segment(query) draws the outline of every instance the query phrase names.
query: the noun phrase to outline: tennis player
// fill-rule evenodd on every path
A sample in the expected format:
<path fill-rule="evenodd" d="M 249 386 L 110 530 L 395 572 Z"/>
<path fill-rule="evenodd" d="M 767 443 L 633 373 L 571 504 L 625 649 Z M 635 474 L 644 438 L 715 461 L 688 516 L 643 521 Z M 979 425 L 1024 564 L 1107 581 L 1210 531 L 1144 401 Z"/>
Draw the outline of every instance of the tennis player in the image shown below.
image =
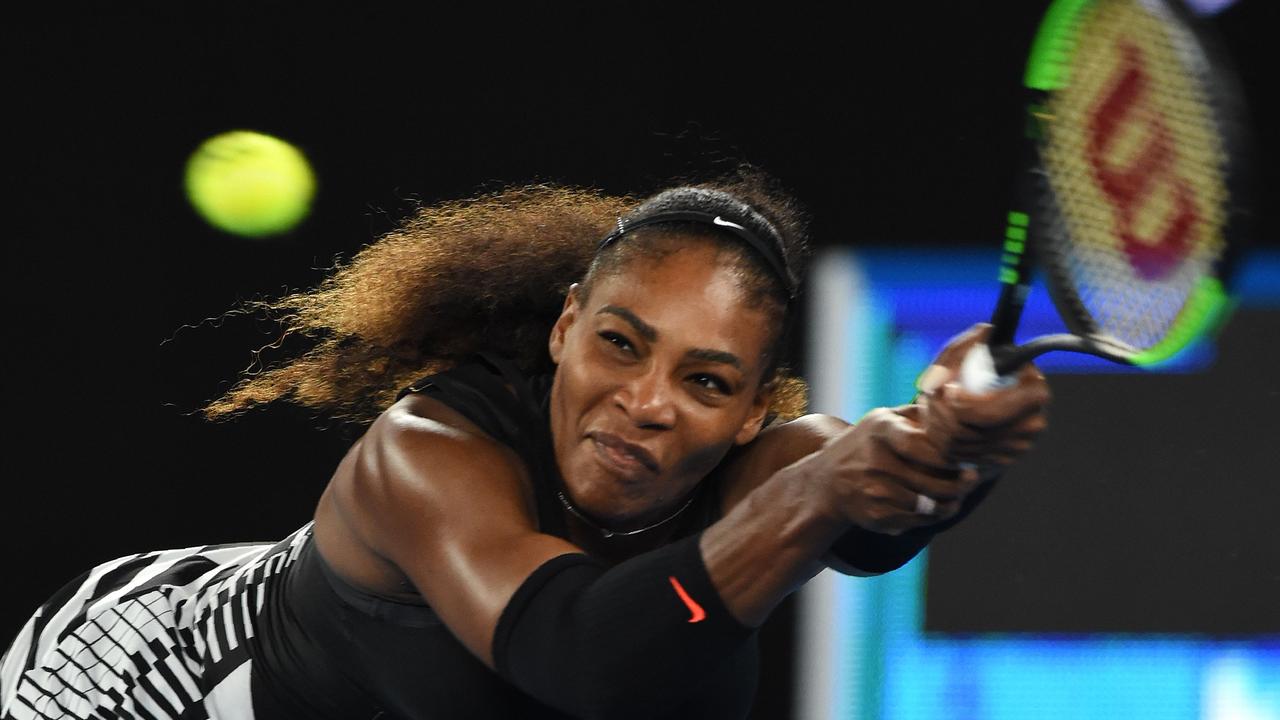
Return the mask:
<path fill-rule="evenodd" d="M 1026 451 L 1045 424 L 1046 384 L 1033 368 L 1022 371 L 1014 388 L 988 395 L 966 395 L 951 382 L 960 356 L 986 332 L 978 327 L 949 344 L 926 375 L 917 404 L 872 412 L 854 426 L 831 416 L 802 415 L 802 386 L 782 367 L 788 329 L 795 319 L 804 227 L 791 201 L 758 176 L 745 174 L 729 182 L 672 188 L 642 201 L 539 186 L 423 209 L 400 229 L 368 247 L 317 289 L 278 301 L 290 330 L 318 338 L 311 352 L 242 382 L 205 410 L 217 419 L 278 398 L 373 422 L 338 466 L 309 523 L 275 545 L 223 545 L 144 553 L 107 562 L 70 583 L 34 613 L 0 664 L 0 715 L 6 720 L 37 718 L 742 718 L 751 706 L 756 678 L 755 630 L 779 602 L 825 567 L 869 576 L 897 568 L 980 502 L 998 471 Z"/>

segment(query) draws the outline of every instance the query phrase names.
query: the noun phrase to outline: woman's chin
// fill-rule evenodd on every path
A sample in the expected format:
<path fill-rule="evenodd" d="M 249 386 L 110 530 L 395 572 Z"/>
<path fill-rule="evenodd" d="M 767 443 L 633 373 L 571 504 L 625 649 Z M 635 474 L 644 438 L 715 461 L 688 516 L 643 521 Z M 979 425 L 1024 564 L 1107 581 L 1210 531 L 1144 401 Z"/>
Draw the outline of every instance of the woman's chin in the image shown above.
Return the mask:
<path fill-rule="evenodd" d="M 569 486 L 571 502 L 581 511 L 585 513 L 591 518 L 611 528 L 633 523 L 637 518 L 646 514 L 652 508 L 652 499 L 625 494 L 615 487 L 610 487 L 607 477 L 604 482 L 592 483 L 580 488 Z"/>

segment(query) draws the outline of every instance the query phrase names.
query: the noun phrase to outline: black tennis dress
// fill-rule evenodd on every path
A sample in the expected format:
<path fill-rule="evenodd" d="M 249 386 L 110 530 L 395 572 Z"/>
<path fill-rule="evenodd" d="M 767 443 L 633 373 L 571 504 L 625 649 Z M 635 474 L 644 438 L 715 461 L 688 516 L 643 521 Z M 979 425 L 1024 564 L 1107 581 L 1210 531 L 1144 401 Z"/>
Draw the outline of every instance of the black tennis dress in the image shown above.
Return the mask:
<path fill-rule="evenodd" d="M 35 612 L 0 661 L 0 719 L 77 718 L 264 720 L 307 718 L 316 720 L 442 718 L 568 718 L 519 691 L 468 653 L 425 603 L 379 596 L 346 583 L 331 570 L 315 548 L 309 523 L 276 544 L 217 545 L 139 554 L 103 563 L 67 585 Z M 523 457 L 534 481 L 541 531 L 563 537 L 567 535 L 556 493 L 559 481 L 551 448 L 546 404 L 551 377 L 524 378 L 505 360 L 486 354 L 449 371 L 427 377 L 401 392 L 427 392 L 467 417 Z M 756 680 L 756 646 L 753 638 L 735 656 L 707 669 L 696 698 L 678 717 L 742 718 L 750 707 Z M 719 489 L 710 478 L 680 519 L 679 538 L 692 535 L 718 519 Z"/>

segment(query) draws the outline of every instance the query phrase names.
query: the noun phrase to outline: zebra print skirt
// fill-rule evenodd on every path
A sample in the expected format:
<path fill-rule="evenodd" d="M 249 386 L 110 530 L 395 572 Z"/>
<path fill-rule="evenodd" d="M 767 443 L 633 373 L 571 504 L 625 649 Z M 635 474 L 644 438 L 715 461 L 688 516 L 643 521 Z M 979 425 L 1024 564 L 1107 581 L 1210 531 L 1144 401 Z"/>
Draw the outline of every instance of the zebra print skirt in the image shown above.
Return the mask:
<path fill-rule="evenodd" d="M 249 650 L 267 589 L 295 559 L 310 533 L 309 524 L 279 543 L 205 546 L 132 555 L 99 565 L 62 588 L 32 616 L 0 660 L 0 720 L 24 720 L 44 718 L 250 720 L 254 717 L 250 677 L 253 659 Z"/>

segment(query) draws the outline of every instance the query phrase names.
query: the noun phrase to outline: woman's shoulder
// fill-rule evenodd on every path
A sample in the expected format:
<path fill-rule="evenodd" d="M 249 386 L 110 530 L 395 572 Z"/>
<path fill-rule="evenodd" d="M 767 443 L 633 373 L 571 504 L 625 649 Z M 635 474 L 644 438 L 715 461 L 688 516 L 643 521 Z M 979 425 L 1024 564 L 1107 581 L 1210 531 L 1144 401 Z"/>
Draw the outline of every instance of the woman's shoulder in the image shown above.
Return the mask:
<path fill-rule="evenodd" d="M 417 538 L 457 529 L 459 522 L 479 526 L 488 520 L 485 506 L 504 499 L 529 509 L 524 515 L 532 517 L 527 466 L 514 450 L 495 439 L 463 413 L 429 393 L 408 393 L 382 413 L 353 445 L 335 471 L 315 510 L 315 535 L 325 562 L 353 586 L 381 593 L 403 592 L 409 579 L 400 562 L 411 553 L 404 547 L 418 547 Z"/>
<path fill-rule="evenodd" d="M 460 523 L 483 523 L 486 505 L 506 499 L 528 509 L 523 516 L 533 518 L 528 467 L 519 454 L 453 407 L 428 394 L 408 394 L 382 413 L 349 451 L 332 477 L 316 513 L 317 528 L 327 533 L 329 550 L 338 544 L 331 536 L 340 534 L 381 558 L 396 562 L 402 542 L 415 536 L 455 528 Z M 335 552 L 326 552 L 326 559 L 339 562 Z M 519 520 L 520 526 L 532 521 Z"/>
<path fill-rule="evenodd" d="M 545 431 L 529 379 L 518 373 L 513 363 L 493 355 L 477 355 L 447 370 L 428 375 L 405 388 L 391 407 L 384 411 L 352 449 L 334 480 L 344 480 L 349 489 L 348 498 L 364 506 L 386 510 L 435 502 L 482 487 L 499 492 L 495 483 L 523 496 L 529 493 L 531 473 L 538 464 L 536 452 L 540 436 Z"/>
<path fill-rule="evenodd" d="M 545 429 L 545 418 L 542 409 L 545 381 L 542 376 L 531 376 L 521 371 L 513 361 L 498 354 L 481 352 L 471 356 L 449 369 L 427 375 L 406 387 L 398 394 L 396 406 L 415 414 L 426 413 L 440 414 L 441 406 L 448 408 L 456 418 L 465 419 L 470 427 L 524 455 L 533 448 Z M 435 402 L 423 401 L 425 397 Z"/>
<path fill-rule="evenodd" d="M 435 395 L 414 392 L 402 398 L 380 416 L 352 450 L 360 457 L 359 467 L 353 468 L 356 478 L 375 478 L 379 483 L 391 482 L 402 488 L 426 481 L 434 484 L 452 478 L 464 478 L 471 474 L 508 468 L 516 475 L 524 475 L 524 465 L 519 453 L 491 425 Z"/>

